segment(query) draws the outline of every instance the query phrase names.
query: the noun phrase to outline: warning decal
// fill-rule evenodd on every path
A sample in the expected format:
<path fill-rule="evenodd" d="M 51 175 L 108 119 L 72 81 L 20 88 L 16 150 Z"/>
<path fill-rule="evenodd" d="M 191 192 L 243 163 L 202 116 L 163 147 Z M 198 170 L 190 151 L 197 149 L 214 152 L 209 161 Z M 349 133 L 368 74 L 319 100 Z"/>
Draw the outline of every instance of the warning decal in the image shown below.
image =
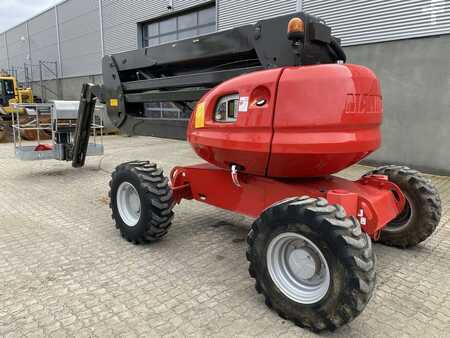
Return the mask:
<path fill-rule="evenodd" d="M 205 124 L 205 104 L 206 103 L 202 102 L 197 105 L 197 106 L 195 114 L 195 128 L 203 128 Z"/>
<path fill-rule="evenodd" d="M 249 101 L 249 97 L 245 97 L 247 96 L 243 97 L 240 97 L 239 104 L 239 112 L 246 112 L 248 111 Z"/>

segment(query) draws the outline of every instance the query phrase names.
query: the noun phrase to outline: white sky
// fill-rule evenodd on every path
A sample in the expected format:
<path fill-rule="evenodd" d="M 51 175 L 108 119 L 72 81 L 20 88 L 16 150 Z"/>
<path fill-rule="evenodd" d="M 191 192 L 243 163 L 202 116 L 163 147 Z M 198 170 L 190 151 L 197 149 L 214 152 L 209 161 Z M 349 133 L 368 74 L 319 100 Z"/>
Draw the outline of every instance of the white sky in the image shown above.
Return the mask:
<path fill-rule="evenodd" d="M 28 19 L 42 11 L 57 3 L 61 2 L 61 0 L 0 0 L 0 32 L 3 32 L 8 29 Z"/>

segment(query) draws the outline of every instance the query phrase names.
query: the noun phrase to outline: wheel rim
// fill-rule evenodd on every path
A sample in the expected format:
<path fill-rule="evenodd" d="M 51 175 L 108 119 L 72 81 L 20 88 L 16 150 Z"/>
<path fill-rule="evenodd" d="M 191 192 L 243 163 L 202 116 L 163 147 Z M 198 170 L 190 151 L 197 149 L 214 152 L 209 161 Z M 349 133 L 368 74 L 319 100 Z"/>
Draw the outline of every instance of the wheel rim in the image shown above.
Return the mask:
<path fill-rule="evenodd" d="M 117 191 L 117 207 L 120 215 L 124 223 L 130 227 L 134 227 L 138 222 L 140 217 L 141 211 L 141 205 L 139 195 L 135 187 L 131 183 L 127 182 L 122 182 Z"/>
<path fill-rule="evenodd" d="M 392 232 L 399 232 L 403 230 L 408 227 L 415 214 L 414 205 L 415 204 L 411 203 L 410 199 L 405 193 L 405 206 L 403 210 L 396 218 L 386 225 L 383 229 L 383 231 Z"/>
<path fill-rule="evenodd" d="M 282 233 L 271 240 L 267 250 L 267 264 L 270 275 L 275 284 L 285 296 L 298 303 L 305 304 L 311 304 L 316 303 L 322 299 L 327 293 L 330 286 L 330 271 L 326 260 L 320 249 L 309 239 L 297 233 Z"/>

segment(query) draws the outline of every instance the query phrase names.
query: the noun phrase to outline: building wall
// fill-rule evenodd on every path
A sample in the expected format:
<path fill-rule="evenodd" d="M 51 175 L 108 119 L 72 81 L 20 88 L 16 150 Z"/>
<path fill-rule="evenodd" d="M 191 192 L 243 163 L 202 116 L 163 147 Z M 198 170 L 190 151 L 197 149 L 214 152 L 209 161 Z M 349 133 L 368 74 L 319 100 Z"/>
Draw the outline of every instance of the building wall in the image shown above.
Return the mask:
<path fill-rule="evenodd" d="M 30 63 L 31 58 L 30 57 L 29 43 L 27 29 L 27 23 L 23 23 L 15 27 L 7 32 L 7 36 L 8 52 L 10 63 L 18 67 L 22 67 L 26 63 Z M 18 72 L 18 77 L 19 81 L 24 81 L 24 74 L 23 70 Z M 2 66 L 2 68 L 8 68 L 6 67 Z"/>
<path fill-rule="evenodd" d="M 251 1 L 245 0 L 218 0 L 218 29 L 223 30 L 246 24 L 251 24 L 255 23 L 259 20 L 281 15 L 293 13 L 298 9 L 299 1 L 295 0 L 283 0 L 277 1 L 255 0 Z"/>
<path fill-rule="evenodd" d="M 172 13 L 167 8 L 168 1 L 164 0 L 151 0 L 153 1 L 143 0 L 127 1 L 119 0 L 102 0 L 103 25 L 104 35 L 104 42 L 105 54 L 112 54 L 124 51 L 131 50 L 138 48 L 138 23 L 156 18 L 162 15 Z M 173 0 L 173 11 L 180 11 L 190 7 L 210 2 L 209 0 Z"/>
<path fill-rule="evenodd" d="M 57 99 L 68 100 L 79 100 L 81 92 L 81 88 L 84 83 L 88 83 L 101 84 L 103 80 L 101 75 L 89 75 L 87 76 L 81 76 L 61 79 L 57 80 L 53 79 L 44 81 L 44 86 L 52 90 L 53 92 L 49 91 L 45 93 L 47 100 L 53 100 Z M 38 82 L 34 82 L 32 85 L 32 89 L 36 95 L 41 96 L 41 88 Z M 54 93 L 59 89 L 61 93 L 59 99 Z"/>
<path fill-rule="evenodd" d="M 71 77 L 88 75 L 101 73 L 101 60 L 102 56 L 101 49 L 100 22 L 98 0 L 73 0 L 67 1 L 57 6 L 58 14 L 60 44 L 62 72 L 63 77 Z"/>
<path fill-rule="evenodd" d="M 388 41 L 450 33 L 450 0 L 374 0 L 370 1 L 364 0 L 303 0 L 303 10 L 310 14 L 316 15 L 323 19 L 332 27 L 333 33 L 341 39 L 344 46 L 372 43 L 377 42 Z"/>
<path fill-rule="evenodd" d="M 67 0 L 31 19 L 26 23 L 18 25 L 6 32 L 10 65 L 21 67 L 24 62 L 36 62 L 40 60 L 57 61 L 63 78 L 101 73 L 100 62 L 103 48 L 105 54 L 112 54 L 138 48 L 139 23 L 194 6 L 215 1 L 211 0 L 172 0 L 173 10 L 167 10 L 168 0 L 136 0 L 132 1 L 116 0 Z M 276 0 L 216 0 L 217 14 L 217 26 L 219 30 L 228 29 L 240 25 L 253 23 L 261 19 L 293 12 L 300 9 L 323 18 L 332 26 L 334 34 L 341 38 L 345 46 L 443 34 L 450 33 L 450 0 Z M 0 67 L 8 69 L 8 62 L 3 49 L 0 53 Z"/>
<path fill-rule="evenodd" d="M 349 47 L 345 48 L 350 62 L 364 65 L 373 69 L 381 80 L 384 106 L 383 139 L 382 147 L 369 158 L 369 162 L 376 163 L 394 163 L 407 165 L 430 172 L 450 175 L 450 57 L 450 34 L 440 36 Z"/>
<path fill-rule="evenodd" d="M 69 0 L 49 9 L 25 22 L 7 31 L 6 35 L 9 58 L 9 65 L 2 47 L 0 53 L 0 68 L 7 69 L 14 67 L 17 71 L 19 81 L 24 81 L 24 63 L 30 71 L 29 78 L 35 80 L 39 78 L 38 61 L 57 63 L 59 76 L 64 78 L 101 73 L 101 60 L 102 56 L 101 47 L 99 0 Z M 55 75 L 44 67 L 43 72 L 43 79 L 53 79 Z M 0 45 L 5 42 L 3 33 Z M 52 64 L 48 68 L 55 68 Z"/>
<path fill-rule="evenodd" d="M 55 10 L 54 9 L 50 9 L 40 15 L 33 18 L 28 22 L 28 28 L 29 36 L 25 36 L 29 40 L 31 61 L 35 64 L 37 60 L 47 62 L 56 62 L 55 56 L 57 55 L 57 38 Z M 29 76 L 33 79 L 39 79 L 39 67 L 33 67 Z M 43 77 L 45 79 L 55 77 L 46 67 L 42 67 Z M 53 69 L 55 66 L 48 64 L 49 68 Z"/>
<path fill-rule="evenodd" d="M 2 68 L 7 69 L 8 67 L 7 47 L 6 45 L 6 35 L 7 34 L 4 33 L 0 34 L 0 71 Z"/>
<path fill-rule="evenodd" d="M 341 38 L 350 62 L 366 65 L 374 70 L 381 79 L 384 99 L 385 115 L 383 127 L 383 146 L 367 160 L 373 163 L 400 163 L 434 172 L 450 174 L 450 152 L 445 148 L 450 142 L 450 100 L 450 0 L 271 0 L 217 0 L 217 29 L 222 30 L 245 24 L 250 24 L 265 18 L 293 12 L 301 8 L 307 12 L 325 19 L 332 28 L 335 35 Z M 110 54 L 139 48 L 139 23 L 171 13 L 167 8 L 168 0 L 68 0 L 58 5 L 0 35 L 0 68 L 19 67 L 18 78 L 23 81 L 23 63 L 34 63 L 39 60 L 58 61 L 60 81 L 50 80 L 43 82 L 50 89 L 56 89 L 58 82 L 63 99 L 78 99 L 82 82 L 101 82 L 101 53 Z M 210 2 L 206 0 L 173 0 L 173 12 Z M 37 82 L 32 85 L 38 95 L 42 92 Z M 55 98 L 52 93 L 46 93 L 49 99 Z M 36 68 L 32 77 L 37 78 Z"/>

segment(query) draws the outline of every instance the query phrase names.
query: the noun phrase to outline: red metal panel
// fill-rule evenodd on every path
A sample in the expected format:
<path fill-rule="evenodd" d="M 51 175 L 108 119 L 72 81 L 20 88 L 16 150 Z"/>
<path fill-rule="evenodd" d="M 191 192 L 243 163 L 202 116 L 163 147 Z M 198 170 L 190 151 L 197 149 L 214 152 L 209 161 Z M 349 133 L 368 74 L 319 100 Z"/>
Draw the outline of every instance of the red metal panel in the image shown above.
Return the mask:
<path fill-rule="evenodd" d="M 380 128 L 382 117 L 382 107 L 379 82 L 372 71 L 362 66 L 329 64 L 313 66 L 281 68 L 252 73 L 226 81 L 205 95 L 199 103 L 205 107 L 205 121 L 200 128 L 195 128 L 196 113 L 194 111 L 188 130 L 188 138 L 197 154 L 208 162 L 227 169 L 233 164 L 239 164 L 246 173 L 275 177 L 317 177 L 334 173 L 357 162 L 378 148 L 380 144 Z M 237 121 L 232 123 L 214 122 L 214 110 L 219 99 L 228 94 L 239 94 L 241 98 L 249 98 L 249 106 L 247 111 L 239 113 Z M 255 104 L 258 99 L 264 99 L 268 102 L 260 107 Z"/>
<path fill-rule="evenodd" d="M 193 199 L 221 208 L 254 217 L 258 217 L 264 209 L 277 202 L 286 198 L 306 195 L 313 197 L 329 197 L 336 191 L 340 192 L 340 199 L 334 199 L 330 202 L 342 204 L 346 210 L 348 215 L 358 217 L 364 230 L 373 236 L 385 225 L 397 216 L 402 208 L 401 197 L 398 201 L 392 191 L 396 191 L 398 196 L 403 196 L 398 188 L 390 182 L 380 178 L 363 179 L 355 182 L 332 176 L 328 176 L 321 178 L 287 179 L 277 179 L 245 174 L 239 174 L 240 188 L 233 184 L 230 171 L 219 168 L 210 164 L 202 164 L 186 167 L 178 167 L 173 170 L 171 177 L 172 185 L 176 192 L 175 197 L 178 203 L 182 198 Z M 356 193 L 357 199 L 353 198 Z M 186 189 L 187 185 L 191 189 Z"/>
<path fill-rule="evenodd" d="M 337 172 L 357 162 L 378 148 L 381 142 L 380 129 L 382 118 L 382 107 L 379 81 L 370 69 L 355 65 L 337 65 L 332 64 L 304 67 L 290 67 L 285 69 L 279 82 L 277 104 L 274 122 L 274 134 L 268 176 L 275 177 L 300 177 L 323 176 Z"/>
<path fill-rule="evenodd" d="M 245 168 L 248 173 L 259 175 L 264 175 L 267 167 L 273 130 L 272 125 L 278 81 L 283 69 L 279 68 L 265 71 L 256 72 L 234 78 L 219 85 L 208 93 L 199 103 L 205 105 L 205 122 L 203 128 L 195 128 L 195 111 L 192 117 L 188 129 L 188 139 L 198 155 L 207 161 L 224 168 L 229 168 L 231 164 L 237 164 Z M 248 98 L 248 111 L 240 111 L 236 123 L 214 122 L 214 113 L 216 105 L 221 98 L 231 94 L 239 94 L 240 98 Z M 261 106 L 256 106 L 256 100 L 264 99 L 266 103 Z"/>

